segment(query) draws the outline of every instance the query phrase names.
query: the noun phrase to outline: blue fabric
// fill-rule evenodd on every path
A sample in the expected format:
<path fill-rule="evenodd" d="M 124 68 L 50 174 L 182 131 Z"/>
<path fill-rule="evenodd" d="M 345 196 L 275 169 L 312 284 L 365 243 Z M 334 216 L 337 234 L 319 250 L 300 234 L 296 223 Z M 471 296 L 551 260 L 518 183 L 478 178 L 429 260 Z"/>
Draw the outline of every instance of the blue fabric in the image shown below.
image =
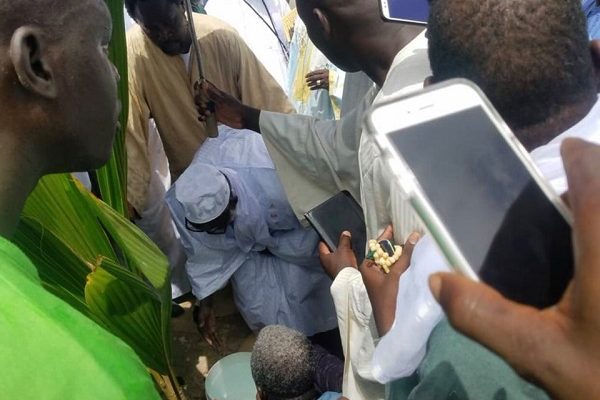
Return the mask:
<path fill-rule="evenodd" d="M 596 0 L 582 0 L 582 6 L 583 10 L 586 16 L 587 22 L 588 33 L 591 39 L 600 39 L 600 7 L 596 5 Z"/>
<path fill-rule="evenodd" d="M 334 305 L 329 292 L 331 282 L 320 265 L 317 252 L 318 236 L 313 230 L 303 228 L 296 218 L 289 204 L 261 136 L 249 131 L 237 132 L 221 125 L 219 138 L 206 140 L 191 164 L 205 163 L 215 166 L 227 176 L 238 199 L 233 223 L 229 225 L 225 234 L 219 235 L 192 232 L 186 229 L 183 207 L 175 198 L 175 186 L 196 184 L 192 174 L 184 174 L 167 193 L 166 200 L 181 237 L 188 258 L 186 269 L 191 282 L 194 295 L 201 299 L 210 295 L 232 281 L 236 305 L 251 329 L 256 331 L 267 325 L 280 324 L 297 330 L 309 336 L 335 328 L 337 324 Z"/>
<path fill-rule="evenodd" d="M 320 346 L 318 345 L 313 345 L 312 357 L 315 364 L 315 369 L 314 386 L 317 391 L 324 393 L 333 391 L 338 392 L 342 392 L 344 366 L 344 362 Z"/>
<path fill-rule="evenodd" d="M 338 400 L 342 395 L 341 393 L 329 392 L 325 392 L 327 393 L 323 393 L 318 399 L 319 400 Z"/>

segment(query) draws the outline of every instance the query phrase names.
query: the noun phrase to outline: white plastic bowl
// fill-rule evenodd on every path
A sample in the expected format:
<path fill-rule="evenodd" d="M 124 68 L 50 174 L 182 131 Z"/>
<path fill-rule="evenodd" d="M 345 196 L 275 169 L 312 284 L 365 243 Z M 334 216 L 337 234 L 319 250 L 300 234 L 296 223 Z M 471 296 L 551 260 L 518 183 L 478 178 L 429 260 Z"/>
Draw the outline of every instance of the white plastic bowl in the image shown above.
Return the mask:
<path fill-rule="evenodd" d="M 205 383 L 206 398 L 209 400 L 256 400 L 256 388 L 251 373 L 250 361 L 251 353 L 247 352 L 238 352 L 223 358 L 213 365 L 208 374 Z"/>

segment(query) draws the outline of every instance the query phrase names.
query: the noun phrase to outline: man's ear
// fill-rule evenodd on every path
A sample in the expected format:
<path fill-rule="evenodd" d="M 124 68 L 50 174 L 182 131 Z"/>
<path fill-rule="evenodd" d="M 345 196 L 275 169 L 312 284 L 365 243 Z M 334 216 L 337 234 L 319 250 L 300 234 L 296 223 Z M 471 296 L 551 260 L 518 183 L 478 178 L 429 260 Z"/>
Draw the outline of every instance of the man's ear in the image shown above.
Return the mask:
<path fill-rule="evenodd" d="M 24 26 L 17 29 L 12 36 L 9 51 L 10 57 L 19 81 L 24 88 L 40 96 L 53 99 L 57 96 L 57 90 L 53 72 L 49 62 L 44 36 L 39 29 L 29 26 Z"/>
<path fill-rule="evenodd" d="M 600 91 L 600 40 L 592 40 L 589 45 L 595 74 L 597 87 L 597 90 Z"/>
<path fill-rule="evenodd" d="M 323 31 L 325 39 L 330 39 L 331 35 L 331 26 L 327 16 L 320 9 L 316 8 L 312 10 L 315 17 L 316 17 Z"/>
<path fill-rule="evenodd" d="M 425 88 L 429 86 L 434 84 L 435 83 L 435 79 L 434 76 L 430 75 L 431 76 L 426 77 L 424 81 L 423 82 L 423 88 Z"/>
<path fill-rule="evenodd" d="M 257 387 L 257 389 L 256 400 L 268 400 L 268 398 L 265 392 L 264 393 L 260 387 Z"/>

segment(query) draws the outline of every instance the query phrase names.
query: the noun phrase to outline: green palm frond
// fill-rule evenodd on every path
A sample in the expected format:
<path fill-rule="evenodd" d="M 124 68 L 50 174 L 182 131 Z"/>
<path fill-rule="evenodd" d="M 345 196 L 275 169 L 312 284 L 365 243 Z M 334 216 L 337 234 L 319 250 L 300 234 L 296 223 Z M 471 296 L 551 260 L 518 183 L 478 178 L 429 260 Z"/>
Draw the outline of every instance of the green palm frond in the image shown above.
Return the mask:
<path fill-rule="evenodd" d="M 110 207 L 92 195 L 74 178 L 66 173 L 43 178 L 27 201 L 14 242 L 32 259 L 46 288 L 60 297 L 122 339 L 134 349 L 148 367 L 163 374 L 170 374 L 170 345 L 169 328 L 171 297 L 168 263 L 166 258 L 156 246 L 139 229 Z"/>
<path fill-rule="evenodd" d="M 121 128 L 115 138 L 112 156 L 106 165 L 95 173 L 102 199 L 122 215 L 127 216 L 127 201 L 126 196 L 127 174 L 127 161 L 125 145 L 125 130 L 127 125 L 128 111 L 128 83 L 127 52 L 125 36 L 124 13 L 123 0 L 105 0 L 113 18 L 113 34 L 109 50 L 109 56 L 119 72 L 120 78 L 118 89 L 119 96 L 122 106 L 122 111 L 120 117 Z"/>

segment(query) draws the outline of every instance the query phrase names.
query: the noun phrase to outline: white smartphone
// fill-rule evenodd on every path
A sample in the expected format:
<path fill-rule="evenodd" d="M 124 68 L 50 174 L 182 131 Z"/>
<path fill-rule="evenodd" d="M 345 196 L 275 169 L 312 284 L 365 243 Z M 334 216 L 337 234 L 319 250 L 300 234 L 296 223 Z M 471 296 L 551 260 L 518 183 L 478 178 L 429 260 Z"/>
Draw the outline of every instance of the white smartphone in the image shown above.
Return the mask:
<path fill-rule="evenodd" d="M 405 97 L 396 98 L 375 106 L 366 119 L 366 128 L 375 138 L 408 200 L 451 265 L 464 275 L 489 282 L 508 297 L 521 302 L 542 307 L 559 300 L 572 274 L 571 217 L 568 209 L 547 183 L 523 147 L 481 91 L 473 83 L 460 79 L 446 82 Z"/>
<path fill-rule="evenodd" d="M 409 23 L 413 23 L 422 25 L 426 25 L 428 20 L 429 8 L 428 0 L 380 0 L 380 5 L 382 14 L 385 19 L 391 21 L 395 21 Z"/>

